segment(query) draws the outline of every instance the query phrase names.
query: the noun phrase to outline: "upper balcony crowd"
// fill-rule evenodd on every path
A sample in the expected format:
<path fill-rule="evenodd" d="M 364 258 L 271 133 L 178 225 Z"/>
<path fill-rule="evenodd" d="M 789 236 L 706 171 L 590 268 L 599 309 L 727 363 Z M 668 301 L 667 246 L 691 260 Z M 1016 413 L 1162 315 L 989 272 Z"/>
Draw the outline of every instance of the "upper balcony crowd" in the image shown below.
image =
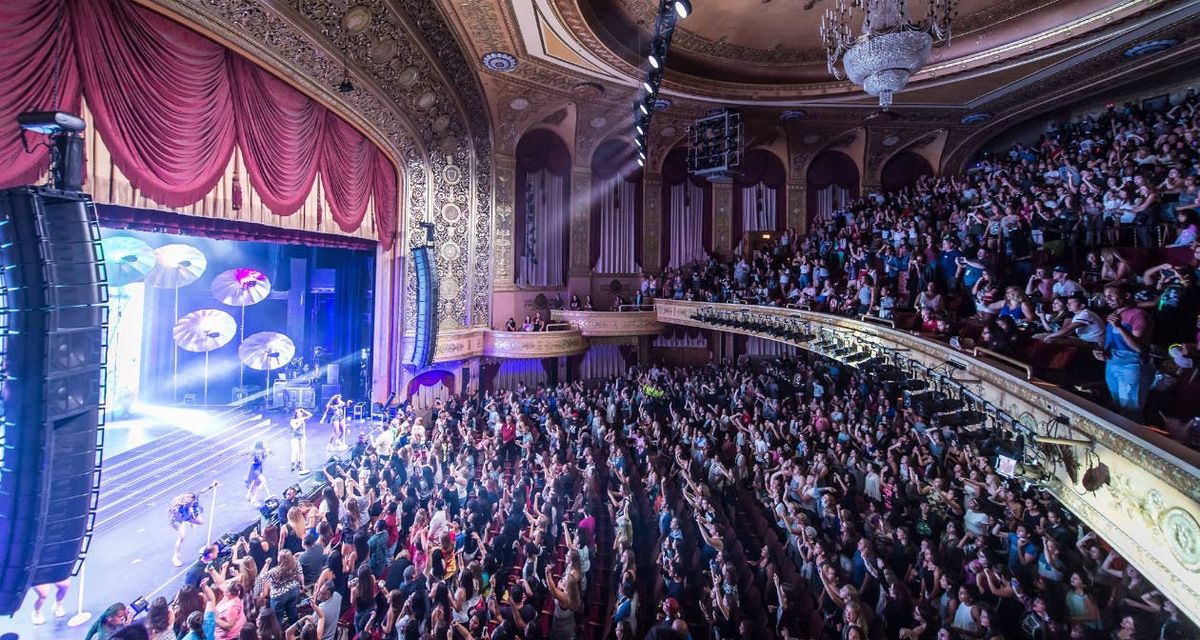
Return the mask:
<path fill-rule="evenodd" d="M 963 349 L 978 346 L 1031 364 L 1039 376 L 1090 394 L 1132 419 L 1161 426 L 1194 445 L 1200 437 L 1200 423 L 1177 420 L 1198 414 L 1186 388 L 1196 384 L 1197 319 L 1197 276 L 1200 272 L 1197 203 L 1200 163 L 1200 98 L 1191 90 L 1176 104 L 1154 109 L 1130 102 L 1051 128 L 1033 144 L 1014 144 L 1004 153 L 986 153 L 963 175 L 919 178 L 912 187 L 893 193 L 873 193 L 815 221 L 807 234 L 791 229 L 759 246 L 740 245 L 732 261 L 709 260 L 643 280 L 635 296 L 796 307 L 850 316 L 870 315 L 894 321 L 897 327 L 952 341 Z"/>

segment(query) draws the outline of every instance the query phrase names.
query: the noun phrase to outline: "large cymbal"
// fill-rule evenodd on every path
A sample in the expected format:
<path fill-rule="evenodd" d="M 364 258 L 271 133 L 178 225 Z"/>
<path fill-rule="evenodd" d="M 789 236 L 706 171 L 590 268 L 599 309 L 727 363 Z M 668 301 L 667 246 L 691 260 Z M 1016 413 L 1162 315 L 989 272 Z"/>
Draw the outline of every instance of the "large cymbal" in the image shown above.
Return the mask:
<path fill-rule="evenodd" d="M 280 369 L 292 359 L 295 353 L 295 346 L 291 339 L 285 335 L 277 332 L 264 331 L 253 334 L 245 338 L 239 346 L 239 357 L 242 363 L 249 368 L 262 371 Z"/>
<path fill-rule="evenodd" d="M 102 238 L 102 247 L 104 253 L 108 285 L 112 287 L 122 287 L 129 284 L 143 281 L 156 264 L 156 257 L 153 249 L 145 241 L 129 236 L 111 236 Z"/>
<path fill-rule="evenodd" d="M 174 326 L 173 337 L 176 345 L 185 350 L 200 353 L 212 351 L 228 344 L 237 333 L 237 323 L 231 315 L 223 311 L 214 309 L 203 309 L 183 315 Z"/>
<path fill-rule="evenodd" d="M 180 244 L 172 244 L 162 246 L 155 250 L 156 264 L 146 277 L 147 284 L 162 288 L 178 288 L 195 282 L 205 271 L 207 264 L 206 256 L 197 249 L 188 245 Z"/>
<path fill-rule="evenodd" d="M 211 285 L 211 290 L 215 298 L 224 304 L 235 306 L 249 306 L 262 301 L 268 296 L 271 290 L 271 284 L 267 276 L 260 271 L 249 268 L 236 268 L 222 272 L 215 277 Z"/>

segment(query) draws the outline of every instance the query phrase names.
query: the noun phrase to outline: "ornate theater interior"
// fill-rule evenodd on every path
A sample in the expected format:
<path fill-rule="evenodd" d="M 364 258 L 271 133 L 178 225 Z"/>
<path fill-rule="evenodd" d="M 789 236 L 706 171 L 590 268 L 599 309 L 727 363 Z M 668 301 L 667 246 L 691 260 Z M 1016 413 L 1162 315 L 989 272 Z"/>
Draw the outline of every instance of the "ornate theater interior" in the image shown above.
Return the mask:
<path fill-rule="evenodd" d="M 1200 637 L 1200 94 L 1200 3 L 1193 0 L 5 0 L 0 17 L 0 638 L 220 640 L 815 639 L 1179 639 Z"/>

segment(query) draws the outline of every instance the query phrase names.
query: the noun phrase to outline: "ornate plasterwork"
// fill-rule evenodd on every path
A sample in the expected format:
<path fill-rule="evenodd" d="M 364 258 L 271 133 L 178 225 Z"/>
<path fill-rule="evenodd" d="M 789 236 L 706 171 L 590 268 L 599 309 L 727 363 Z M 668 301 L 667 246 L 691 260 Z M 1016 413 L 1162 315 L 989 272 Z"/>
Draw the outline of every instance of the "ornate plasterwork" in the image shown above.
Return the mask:
<path fill-rule="evenodd" d="M 732 229 L 733 195 L 732 183 L 716 183 L 712 185 L 713 209 L 713 232 L 712 243 L 714 253 L 720 256 L 728 256 L 736 245 L 739 240 L 731 238 Z"/>
<path fill-rule="evenodd" d="M 589 276 L 591 271 L 590 240 L 591 226 L 590 222 L 592 201 L 591 194 L 592 189 L 590 168 L 574 167 L 571 172 L 570 221 L 569 233 L 570 245 L 569 275 Z"/>
<path fill-rule="evenodd" d="M 419 223 L 427 219 L 435 220 L 437 241 L 457 243 L 464 250 L 438 257 L 438 272 L 460 284 L 458 295 L 440 298 L 439 319 L 454 318 L 459 325 L 487 321 L 490 306 L 491 158 L 488 112 L 475 78 L 474 61 L 468 64 L 435 4 L 416 0 L 353 0 L 300 0 L 287 0 L 269 4 L 251 0 L 202 0 L 188 4 L 180 0 L 154 0 L 154 4 L 199 25 L 205 32 L 231 41 L 232 45 L 276 69 L 291 82 L 340 111 L 364 131 L 383 141 L 405 175 L 401 239 L 421 237 Z M 433 214 L 451 202 L 470 215 L 451 224 Z M 331 92 L 349 67 L 359 89 L 345 94 Z M 407 274 L 404 289 L 407 308 L 416 299 L 411 274 Z M 409 316 L 405 328 L 414 326 Z"/>
<path fill-rule="evenodd" d="M 661 269 L 661 246 L 660 233 L 663 225 L 661 205 L 663 180 L 661 174 L 645 172 L 643 176 L 643 206 L 642 253 L 641 262 L 647 272 L 658 273 Z"/>
<path fill-rule="evenodd" d="M 1044 436 L 1060 415 L 1066 419 L 1065 433 L 1056 431 L 1056 436 L 1091 441 L 1090 454 L 1110 468 L 1110 483 L 1093 493 L 1071 478 L 1064 465 L 1055 465 L 1052 478 L 1042 485 L 1132 564 L 1194 621 L 1200 617 L 1200 527 L 1195 526 L 1200 514 L 1200 455 L 1059 388 L 1025 379 L 950 346 L 876 324 L 805 311 L 738 305 L 717 305 L 657 299 L 655 308 L 660 322 L 712 329 L 780 341 L 772 335 L 711 325 L 692 317 L 695 312 L 705 307 L 743 314 L 749 319 L 787 317 L 807 323 L 806 333 L 835 337 L 847 344 L 878 345 L 903 352 L 904 356 L 933 369 L 951 360 L 966 364 L 961 377 L 979 380 L 970 391 L 1011 416 L 1030 416 L 1021 422 Z M 804 349 L 812 345 L 795 344 Z"/>

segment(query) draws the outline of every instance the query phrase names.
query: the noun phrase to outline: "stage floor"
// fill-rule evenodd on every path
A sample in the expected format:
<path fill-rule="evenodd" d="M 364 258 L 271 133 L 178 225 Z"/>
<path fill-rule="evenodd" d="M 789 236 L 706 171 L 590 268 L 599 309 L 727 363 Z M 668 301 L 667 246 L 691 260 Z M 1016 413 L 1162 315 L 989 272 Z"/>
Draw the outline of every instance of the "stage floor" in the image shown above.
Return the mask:
<path fill-rule="evenodd" d="M 168 524 L 167 507 L 179 493 L 202 490 L 215 480 L 219 482 L 214 510 L 212 492 L 200 496 L 207 524 L 211 519 L 214 538 L 230 531 L 241 530 L 258 519 L 258 509 L 245 501 L 245 482 L 255 441 L 262 440 L 273 452 L 264 465 L 268 488 L 277 494 L 305 477 L 289 472 L 290 439 L 286 414 L 262 415 L 249 410 L 147 407 L 138 418 L 108 423 L 106 430 L 101 492 L 94 533 L 84 566 L 85 578 L 83 609 L 95 617 L 114 602 L 128 603 L 142 595 L 151 600 L 160 594 L 170 599 L 178 589 L 188 565 L 176 569 L 171 562 L 175 532 Z M 68 616 L 57 620 L 53 615 L 53 596 L 41 609 L 47 624 L 34 626 L 31 619 L 35 595 L 31 589 L 19 611 L 12 618 L 0 618 L 0 635 L 12 632 L 29 639 L 83 639 L 91 622 L 73 629 L 66 622 L 77 610 L 80 579 L 75 577 L 64 603 Z M 310 470 L 319 470 L 330 455 L 326 448 L 331 428 L 310 420 L 306 460 Z M 207 525 L 191 530 L 184 544 L 182 556 L 186 564 L 205 543 Z M 352 424 L 346 438 L 350 444 L 370 424 Z"/>

